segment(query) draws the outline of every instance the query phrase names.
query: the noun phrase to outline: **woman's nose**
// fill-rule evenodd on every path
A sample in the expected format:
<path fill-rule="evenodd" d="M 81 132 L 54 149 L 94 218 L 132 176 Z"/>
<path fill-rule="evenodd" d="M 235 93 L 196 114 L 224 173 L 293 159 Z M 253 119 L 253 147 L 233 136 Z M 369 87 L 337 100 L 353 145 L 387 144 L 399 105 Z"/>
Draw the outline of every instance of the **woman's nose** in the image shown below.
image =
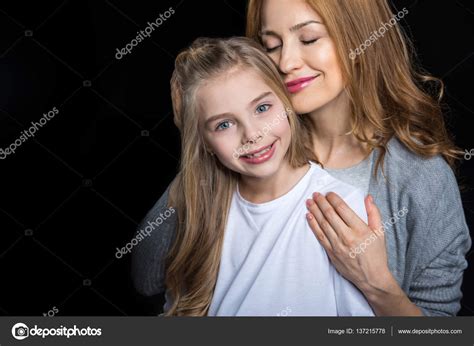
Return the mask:
<path fill-rule="evenodd" d="M 285 74 L 289 74 L 293 71 L 298 69 L 302 67 L 302 61 L 299 50 L 293 47 L 287 46 L 283 46 L 278 64 L 280 71 Z"/>

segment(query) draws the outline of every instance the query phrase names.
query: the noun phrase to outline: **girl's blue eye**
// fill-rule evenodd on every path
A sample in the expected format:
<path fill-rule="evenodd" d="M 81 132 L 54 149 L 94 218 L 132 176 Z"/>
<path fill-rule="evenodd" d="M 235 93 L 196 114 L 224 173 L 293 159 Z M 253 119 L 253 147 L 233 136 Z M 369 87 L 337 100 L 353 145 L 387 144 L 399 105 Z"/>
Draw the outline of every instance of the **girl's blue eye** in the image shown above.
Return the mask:
<path fill-rule="evenodd" d="M 256 108 L 256 112 L 259 113 L 265 112 L 272 106 L 268 104 L 264 104 L 262 105 L 261 105 Z"/>
<path fill-rule="evenodd" d="M 225 121 L 220 123 L 219 123 L 216 128 L 217 131 L 221 131 L 227 129 L 231 127 L 231 123 L 229 121 Z"/>

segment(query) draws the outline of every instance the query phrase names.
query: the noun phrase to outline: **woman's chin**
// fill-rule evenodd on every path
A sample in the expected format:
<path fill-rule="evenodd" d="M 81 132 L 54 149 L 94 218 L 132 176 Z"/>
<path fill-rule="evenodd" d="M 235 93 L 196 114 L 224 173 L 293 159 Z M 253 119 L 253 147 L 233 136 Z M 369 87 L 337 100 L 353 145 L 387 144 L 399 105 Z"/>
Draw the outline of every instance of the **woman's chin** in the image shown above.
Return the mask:
<path fill-rule="evenodd" d="M 294 109 L 297 114 L 307 114 L 311 113 L 320 109 L 325 105 L 329 103 L 332 100 L 315 100 L 314 97 L 302 97 L 298 95 L 299 96 L 294 96 L 291 100 Z M 311 100 L 310 102 L 308 101 Z"/>
<path fill-rule="evenodd" d="M 294 103 L 293 101 L 293 107 L 297 115 L 298 114 L 307 114 L 312 112 L 318 109 L 319 107 L 316 105 L 311 104 L 303 102 L 299 102 L 295 101 Z"/>

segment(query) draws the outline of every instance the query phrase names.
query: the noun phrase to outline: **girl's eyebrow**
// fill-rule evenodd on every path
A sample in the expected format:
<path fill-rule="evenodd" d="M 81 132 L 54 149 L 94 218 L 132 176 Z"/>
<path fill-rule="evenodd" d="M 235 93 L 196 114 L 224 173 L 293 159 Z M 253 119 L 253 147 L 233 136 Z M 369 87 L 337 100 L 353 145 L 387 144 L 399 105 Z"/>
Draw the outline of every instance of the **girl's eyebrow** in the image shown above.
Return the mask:
<path fill-rule="evenodd" d="M 261 100 L 261 99 L 266 97 L 272 94 L 272 92 L 270 91 L 266 91 L 268 92 L 265 92 L 261 94 L 254 99 L 249 103 L 249 106 L 251 106 Z"/>
<path fill-rule="evenodd" d="M 310 24 L 319 24 L 323 25 L 324 24 L 320 22 L 315 20 L 309 20 L 295 25 L 289 28 L 289 31 L 292 32 L 299 30 L 304 27 Z M 260 36 L 266 35 L 277 36 L 279 35 L 275 32 L 271 30 L 263 30 L 261 31 L 260 32 Z"/>

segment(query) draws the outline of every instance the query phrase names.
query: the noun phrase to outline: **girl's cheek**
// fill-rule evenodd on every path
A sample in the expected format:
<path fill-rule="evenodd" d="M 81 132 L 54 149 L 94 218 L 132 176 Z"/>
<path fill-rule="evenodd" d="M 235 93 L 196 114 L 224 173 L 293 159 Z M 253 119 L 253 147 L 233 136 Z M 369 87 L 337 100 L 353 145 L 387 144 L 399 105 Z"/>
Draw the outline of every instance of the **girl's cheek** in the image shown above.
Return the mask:
<path fill-rule="evenodd" d="M 272 131 L 273 136 L 276 137 L 283 139 L 291 137 L 291 129 L 290 127 L 287 119 L 281 119 L 283 120 L 279 120 L 279 122 L 274 125 Z"/>
<path fill-rule="evenodd" d="M 209 147 L 216 155 L 224 160 L 231 160 L 236 154 L 234 153 L 238 151 L 236 148 L 238 143 L 233 145 L 233 141 L 223 138 L 221 139 L 213 142 Z"/>

